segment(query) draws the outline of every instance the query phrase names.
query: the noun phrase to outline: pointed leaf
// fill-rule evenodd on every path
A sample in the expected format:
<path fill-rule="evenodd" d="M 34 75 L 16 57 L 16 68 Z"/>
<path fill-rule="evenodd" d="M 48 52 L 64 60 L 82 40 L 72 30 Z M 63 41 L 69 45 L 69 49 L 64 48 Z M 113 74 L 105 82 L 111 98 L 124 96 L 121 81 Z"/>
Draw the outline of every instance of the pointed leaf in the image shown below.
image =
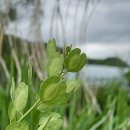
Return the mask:
<path fill-rule="evenodd" d="M 47 48 L 47 53 L 49 60 L 50 60 L 55 57 L 58 57 L 59 55 L 58 51 L 57 53 L 56 50 L 56 43 L 55 39 L 52 39 L 48 41 Z"/>
<path fill-rule="evenodd" d="M 24 82 L 20 82 L 22 83 L 19 83 L 16 89 L 15 93 L 15 97 L 14 104 L 17 111 L 22 111 L 25 107 L 27 103 L 28 97 L 28 87 Z"/>
<path fill-rule="evenodd" d="M 28 80 L 29 84 L 31 84 L 32 78 L 32 66 L 30 62 L 28 72 Z"/>
<path fill-rule="evenodd" d="M 11 100 L 14 101 L 15 95 L 15 82 L 13 77 L 12 79 L 10 92 Z"/>
<path fill-rule="evenodd" d="M 60 54 L 60 56 L 56 58 L 54 58 L 49 62 L 48 67 L 48 75 L 51 76 L 58 75 L 62 69 L 63 68 L 63 64 L 64 58 L 62 54 Z"/>
<path fill-rule="evenodd" d="M 14 102 L 11 102 L 8 109 L 8 117 L 9 115 L 10 122 L 12 122 L 16 120 L 16 109 L 13 103 Z"/>

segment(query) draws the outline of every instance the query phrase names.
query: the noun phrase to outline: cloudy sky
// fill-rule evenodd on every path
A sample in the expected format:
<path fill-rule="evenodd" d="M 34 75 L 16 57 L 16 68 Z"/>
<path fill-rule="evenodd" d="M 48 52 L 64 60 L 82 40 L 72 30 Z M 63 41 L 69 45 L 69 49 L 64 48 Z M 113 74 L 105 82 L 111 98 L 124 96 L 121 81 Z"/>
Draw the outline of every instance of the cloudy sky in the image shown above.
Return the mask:
<path fill-rule="evenodd" d="M 98 42 L 115 43 L 130 43 L 130 23 L 130 0 L 102 0 L 100 3 L 93 16 L 91 19 L 91 21 L 88 28 L 88 41 L 94 42 Z"/>
<path fill-rule="evenodd" d="M 41 0 L 40 6 L 41 5 L 40 9 L 41 17 L 37 19 L 41 25 L 40 29 L 41 33 L 41 40 L 47 41 L 51 37 L 55 37 L 60 44 L 60 46 L 63 41 L 63 36 L 65 37 L 64 40 L 67 43 L 75 44 L 82 48 L 86 53 L 87 51 L 88 56 L 94 58 L 114 56 L 122 56 L 128 59 L 130 50 L 130 0 L 91 0 L 88 7 L 86 0 L 60 0 L 60 8 L 61 14 L 56 16 L 56 0 Z M 34 39 L 33 31 L 31 30 L 34 26 L 31 25 L 32 15 L 33 17 L 34 4 L 26 5 L 23 0 L 22 2 L 19 0 L 13 0 L 13 7 L 16 8 L 18 14 L 16 22 L 11 22 L 8 27 L 7 32 L 12 33 L 18 36 L 22 37 L 26 39 Z M 1 0 L 0 5 L 4 10 L 4 0 Z M 54 19 L 53 26 L 51 21 L 53 16 Z M 52 30 L 50 29 L 52 26 Z M 80 43 L 84 43 L 83 45 Z M 52 33 L 49 32 L 52 31 Z"/>

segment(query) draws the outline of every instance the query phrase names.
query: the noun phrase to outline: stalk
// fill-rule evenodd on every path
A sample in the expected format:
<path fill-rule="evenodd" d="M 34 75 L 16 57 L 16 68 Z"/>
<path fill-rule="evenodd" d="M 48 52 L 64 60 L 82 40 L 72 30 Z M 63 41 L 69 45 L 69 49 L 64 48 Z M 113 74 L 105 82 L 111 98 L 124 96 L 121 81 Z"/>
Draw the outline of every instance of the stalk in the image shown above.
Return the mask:
<path fill-rule="evenodd" d="M 34 109 L 38 106 L 37 105 L 42 101 L 38 100 L 27 112 L 23 115 L 21 117 L 18 121 L 20 122 L 21 121 Z"/>

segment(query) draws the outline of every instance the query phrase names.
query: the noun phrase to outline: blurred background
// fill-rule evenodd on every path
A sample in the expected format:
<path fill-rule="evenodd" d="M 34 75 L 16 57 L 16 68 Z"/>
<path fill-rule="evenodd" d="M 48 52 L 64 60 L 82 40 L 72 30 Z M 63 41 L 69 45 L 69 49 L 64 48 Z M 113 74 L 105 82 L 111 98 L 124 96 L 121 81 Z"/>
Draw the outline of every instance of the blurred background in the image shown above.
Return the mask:
<path fill-rule="evenodd" d="M 65 0 L 67 1 L 61 0 L 22 0 L 24 1 L 16 0 L 0 0 L 0 15 L 1 15 L 0 19 L 1 23 L 4 27 L 5 34 L 10 34 L 23 40 L 34 42 L 47 42 L 51 38 L 56 38 L 59 47 L 63 47 L 65 43 L 69 44 L 73 44 L 73 46 L 80 47 L 88 56 L 88 58 L 97 59 L 116 58 L 111 64 L 116 64 L 116 61 L 123 62 L 127 62 L 126 64 L 130 63 L 129 52 L 130 54 L 130 45 L 129 43 L 130 39 L 129 34 L 130 29 L 129 24 L 130 20 L 129 18 L 130 14 L 129 12 L 130 4 L 129 0 L 113 0 L 110 1 L 106 0 Z M 85 77 L 90 78 L 104 78 L 104 76 L 107 78 L 119 77 L 122 69 L 118 68 L 118 64 L 116 67 L 112 67 L 95 65 L 92 65 L 87 68 L 87 73 Z M 120 58 L 124 61 L 119 61 L 118 58 Z M 97 71 L 101 71 L 100 73 L 96 73 Z M 108 59 L 108 62 L 113 59 Z"/>
<path fill-rule="evenodd" d="M 129 97 L 130 75 L 130 25 L 129 27 L 130 19 L 130 0 L 21 0 L 0 0 L 0 86 L 1 96 L 1 102 L 0 106 L 4 105 L 4 100 L 8 101 L 9 99 L 8 95 L 11 77 L 15 77 L 16 82 L 24 81 L 27 82 L 27 72 L 28 66 L 31 61 L 34 72 L 33 78 L 34 86 L 38 86 L 41 79 L 45 79 L 46 75 L 46 44 L 51 37 L 56 39 L 58 48 L 63 48 L 67 44 L 72 45 L 74 47 L 78 47 L 87 54 L 88 60 L 87 64 L 79 75 L 83 82 L 81 89 L 73 98 L 69 105 L 64 108 L 64 112 L 68 114 L 65 120 L 65 128 L 69 130 L 119 130 L 130 130 L 130 125 L 129 116 L 130 112 L 129 107 L 130 102 Z M 3 119 L 2 117 L 7 116 L 7 103 L 5 106 L 0 108 L 2 115 L 0 121 L 0 129 L 3 130 L 8 122 L 8 117 Z M 76 126 L 75 122 L 79 122 Z"/>

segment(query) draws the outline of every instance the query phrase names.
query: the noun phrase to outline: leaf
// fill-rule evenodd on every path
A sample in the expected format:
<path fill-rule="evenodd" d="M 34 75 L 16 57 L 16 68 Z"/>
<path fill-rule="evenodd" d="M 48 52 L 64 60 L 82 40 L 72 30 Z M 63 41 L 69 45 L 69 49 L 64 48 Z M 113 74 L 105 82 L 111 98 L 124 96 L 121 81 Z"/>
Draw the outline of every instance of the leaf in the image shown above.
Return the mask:
<path fill-rule="evenodd" d="M 47 51 L 48 59 L 50 60 L 54 58 L 59 56 L 59 54 L 56 50 L 56 43 L 55 39 L 52 39 L 48 41 L 47 47 Z"/>
<path fill-rule="evenodd" d="M 80 86 L 80 80 L 76 79 L 70 79 L 72 80 L 67 80 L 66 82 L 67 86 L 66 93 L 69 93 L 74 90 L 75 92 Z"/>
<path fill-rule="evenodd" d="M 28 78 L 29 84 L 31 84 L 32 78 L 32 66 L 30 62 L 28 72 Z"/>
<path fill-rule="evenodd" d="M 41 117 L 39 122 L 40 128 L 39 126 L 38 130 L 57 130 L 62 126 L 63 122 L 64 121 L 59 118 L 61 117 L 60 114 L 56 113 L 49 113 Z"/>
<path fill-rule="evenodd" d="M 22 83 L 19 83 L 16 89 L 15 93 L 15 97 L 14 104 L 17 111 L 22 111 L 25 107 L 27 103 L 28 97 L 28 87 L 24 82 L 20 82 Z"/>
<path fill-rule="evenodd" d="M 29 130 L 29 126 L 28 122 L 25 121 L 17 122 L 18 121 L 14 122 L 8 125 L 6 129 L 7 130 Z"/>
<path fill-rule="evenodd" d="M 60 56 L 52 59 L 48 64 L 48 75 L 51 76 L 58 75 L 62 69 L 63 67 L 64 57 L 61 53 Z"/>
<path fill-rule="evenodd" d="M 12 122 L 16 120 L 16 109 L 13 103 L 14 102 L 11 102 L 8 109 L 8 117 L 9 115 L 10 122 Z"/>
<path fill-rule="evenodd" d="M 12 79 L 10 92 L 11 100 L 14 101 L 15 97 L 15 82 L 13 77 Z"/>

